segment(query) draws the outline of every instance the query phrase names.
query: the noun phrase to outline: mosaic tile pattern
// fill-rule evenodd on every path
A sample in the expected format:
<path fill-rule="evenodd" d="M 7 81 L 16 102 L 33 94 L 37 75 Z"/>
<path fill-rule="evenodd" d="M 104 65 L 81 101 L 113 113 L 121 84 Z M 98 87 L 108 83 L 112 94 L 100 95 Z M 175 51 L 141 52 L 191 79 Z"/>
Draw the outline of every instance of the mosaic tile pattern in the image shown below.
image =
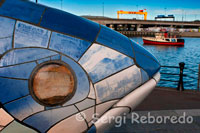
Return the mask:
<path fill-rule="evenodd" d="M 64 104 L 64 106 L 65 106 L 76 103 L 86 98 L 88 95 L 90 91 L 90 85 L 87 75 L 81 67 L 75 62 L 69 58 L 64 56 L 62 56 L 62 61 L 63 61 L 70 65 L 74 71 L 76 75 L 77 81 L 77 86 L 76 91 L 73 98 Z"/>
<path fill-rule="evenodd" d="M 64 54 L 72 58 L 77 61 L 88 48 L 91 44 L 92 43 L 82 40 L 72 37 L 53 32 L 52 35 L 50 44 L 49 48 L 63 53 Z"/>
<path fill-rule="evenodd" d="M 133 47 L 134 51 L 140 53 L 141 53 L 147 56 L 152 59 L 159 64 L 156 58 L 142 46 L 136 43 L 135 41 L 131 40 Z M 136 58 L 137 58 L 137 57 L 136 56 Z"/>
<path fill-rule="evenodd" d="M 11 51 L 5 55 L 4 55 L 0 61 L 0 67 L 14 65 L 22 63 L 29 62 L 41 59 L 55 55 L 59 54 L 57 53 L 46 49 L 34 48 L 26 48 L 22 49 L 18 49 Z"/>
<path fill-rule="evenodd" d="M 4 107 L 17 121 L 13 121 L 10 125 L 3 130 L 3 132 L 29 132 L 33 133 L 38 131 L 40 132 L 58 132 L 62 131 L 69 132 L 81 132 L 85 131 L 92 126 L 91 122 L 93 113 L 99 113 L 100 116 L 107 111 L 122 98 L 151 78 L 154 74 L 158 72 L 160 68 L 159 61 L 143 48 L 132 41 L 132 42 L 126 37 L 106 27 L 80 17 L 58 10 L 23 0 L 4 0 L 0 8 L 0 15 L 6 17 L 0 17 L 0 55 L 5 53 L 0 60 L 0 102 Z M 30 92 L 30 81 L 33 70 L 41 64 L 50 61 L 56 61 L 70 66 L 68 70 L 74 72 L 73 74 L 76 78 L 75 86 L 76 90 L 72 98 L 61 104 L 53 106 L 43 105 L 38 102 Z M 75 115 L 85 113 L 86 117 L 82 122 L 77 122 Z M 17 122 L 21 122 L 32 128 L 38 130 L 35 131 Z M 134 63 L 134 57 L 137 63 L 141 68 L 138 68 Z M 57 75 L 63 75 L 60 70 Z M 55 99 L 60 98 L 57 94 Z M 120 108 L 119 110 L 123 112 Z"/>
<path fill-rule="evenodd" d="M 118 51 L 122 53 L 131 57 L 134 57 L 133 49 L 131 45 L 131 41 L 125 36 L 124 36 L 121 34 L 115 31 L 114 31 L 107 27 L 103 26 L 101 26 L 101 30 L 99 35 L 97 39 L 97 42 L 101 44 L 116 50 L 117 51 Z"/>
<path fill-rule="evenodd" d="M 4 16 L 7 16 L 13 18 L 19 19 L 25 21 L 32 22 L 30 23 L 38 24 L 40 21 L 42 15 L 45 9 L 45 7 L 31 2 L 27 2 L 22 0 L 6 0 L 2 5 L 0 9 L 0 14 Z"/>
<path fill-rule="evenodd" d="M 142 69 L 139 70 L 141 70 L 142 80 L 143 84 L 144 83 L 149 80 L 149 77 L 147 73 Z"/>
<path fill-rule="evenodd" d="M 8 50 L 10 50 L 12 47 L 12 40 L 15 24 L 15 20 L 9 19 L 10 18 L 0 17 L 0 32 L 1 30 L 0 35 L 0 54 L 2 54 Z"/>
<path fill-rule="evenodd" d="M 152 78 L 160 69 L 160 64 L 159 64 L 151 58 L 141 53 L 137 52 L 135 52 L 136 58 L 136 60 L 137 64 L 147 72 L 149 76 L 150 77 Z"/>
<path fill-rule="evenodd" d="M 43 47 L 47 48 L 49 42 L 50 32 L 50 31 L 40 28 L 36 26 L 31 25 L 23 22 L 18 21 L 16 24 L 15 35 L 14 42 L 14 46 L 15 48 L 26 47 Z"/>
<path fill-rule="evenodd" d="M 133 60 L 130 58 L 118 52 L 111 49 L 97 44 L 93 44 L 90 48 L 84 55 L 79 62 L 87 72 L 91 78 L 93 82 L 93 83 L 97 82 L 102 79 L 123 69 L 134 64 Z"/>
<path fill-rule="evenodd" d="M 32 71 L 36 66 L 36 63 L 34 62 L 30 62 L 32 63 L 27 63 L 19 65 L 12 66 L 6 67 L 4 67 L 0 68 L 0 77 L 16 78 L 23 79 L 29 79 L 30 76 Z"/>
<path fill-rule="evenodd" d="M 62 118 L 67 118 L 69 116 L 78 112 L 78 110 L 73 106 L 67 106 L 69 107 L 65 107 L 57 109 L 49 110 L 38 113 L 34 115 L 33 115 L 25 120 L 23 121 L 27 124 L 37 129 L 41 132 L 45 132 L 53 125 L 62 120 L 64 119 Z M 42 123 L 42 127 L 41 125 Z"/>
<path fill-rule="evenodd" d="M 7 127 L 0 132 L 3 133 L 15 133 L 13 132 L 18 133 L 39 133 L 23 125 L 16 121 L 13 121 L 12 123 L 7 126 L 9 127 Z"/>
<path fill-rule="evenodd" d="M 93 22 L 81 17 L 76 16 L 66 12 L 64 12 L 60 10 L 49 8 L 48 7 L 43 16 L 40 26 L 50 29 L 51 29 L 54 31 L 56 31 L 70 35 L 86 40 L 92 42 L 94 41 L 98 33 L 100 28 L 99 24 Z"/>
<path fill-rule="evenodd" d="M 26 80 L 18 80 L 14 79 L 0 78 L 0 89 L 1 87 L 0 100 L 2 104 L 3 104 L 7 102 L 9 102 L 18 98 L 25 96 L 29 94 L 28 83 L 28 81 Z"/>
<path fill-rule="evenodd" d="M 87 125 L 85 121 L 78 121 L 77 119 L 77 115 L 74 115 L 62 121 L 51 128 L 47 133 L 69 133 L 67 132 L 72 133 L 81 133 L 86 131 L 87 129 Z"/>
<path fill-rule="evenodd" d="M 35 102 L 35 100 L 30 96 L 28 96 L 20 99 L 7 104 L 5 104 L 5 108 L 16 118 L 19 120 L 22 120 L 31 115 L 40 111 L 43 111 L 44 109 L 44 107 Z"/>
<path fill-rule="evenodd" d="M 96 84 L 95 83 L 95 87 L 97 94 L 97 99 L 98 103 L 107 101 L 109 100 L 121 98 L 127 94 L 132 91 L 142 83 L 141 78 L 141 76 L 140 69 L 135 66 L 133 66 L 129 68 L 102 81 Z"/>

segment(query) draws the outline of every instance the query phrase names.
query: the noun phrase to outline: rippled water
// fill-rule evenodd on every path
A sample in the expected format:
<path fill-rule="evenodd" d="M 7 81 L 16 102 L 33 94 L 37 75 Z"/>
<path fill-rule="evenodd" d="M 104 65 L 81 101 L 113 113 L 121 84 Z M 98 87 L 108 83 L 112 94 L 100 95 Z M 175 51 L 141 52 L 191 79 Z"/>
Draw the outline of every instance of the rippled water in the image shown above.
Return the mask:
<path fill-rule="evenodd" d="M 179 62 L 183 62 L 186 64 L 186 68 L 189 68 L 184 70 L 184 74 L 189 75 L 186 77 L 184 77 L 184 83 L 185 89 L 196 89 L 197 87 L 198 70 L 198 66 L 200 63 L 200 38 L 184 38 L 185 40 L 185 45 L 184 47 L 168 46 L 163 46 L 147 45 L 143 45 L 143 42 L 141 37 L 135 37 L 130 39 L 134 40 L 144 47 L 156 57 L 159 61 L 162 66 L 178 66 Z M 177 83 L 169 82 L 165 82 L 162 81 L 158 84 L 161 86 L 177 88 Z M 166 68 L 162 68 L 161 71 L 161 72 L 170 73 L 179 73 L 179 69 L 175 69 L 171 68 L 170 69 Z M 172 80 L 177 80 L 180 78 L 177 76 L 173 76 L 161 75 L 162 80 L 163 79 Z"/>

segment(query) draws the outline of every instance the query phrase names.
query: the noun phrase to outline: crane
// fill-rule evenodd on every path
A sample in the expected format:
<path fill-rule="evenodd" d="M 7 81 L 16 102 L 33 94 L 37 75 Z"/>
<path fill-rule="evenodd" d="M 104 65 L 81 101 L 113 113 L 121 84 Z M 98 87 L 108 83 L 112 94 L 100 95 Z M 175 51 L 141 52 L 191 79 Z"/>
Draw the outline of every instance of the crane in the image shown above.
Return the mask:
<path fill-rule="evenodd" d="M 117 17 L 119 20 L 119 15 L 122 14 L 137 14 L 144 15 L 144 20 L 147 20 L 147 14 L 146 9 L 142 10 L 137 11 L 139 12 L 131 11 L 122 11 L 124 10 L 117 11 Z M 145 10 L 145 11 L 144 12 L 144 10 Z"/>

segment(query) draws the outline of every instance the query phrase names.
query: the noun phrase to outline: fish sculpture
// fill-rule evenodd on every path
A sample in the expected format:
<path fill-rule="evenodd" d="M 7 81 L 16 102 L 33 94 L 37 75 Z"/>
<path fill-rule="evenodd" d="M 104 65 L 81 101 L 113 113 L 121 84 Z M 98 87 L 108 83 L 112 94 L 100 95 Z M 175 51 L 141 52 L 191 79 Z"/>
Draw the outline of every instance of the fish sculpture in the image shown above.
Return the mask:
<path fill-rule="evenodd" d="M 102 122 L 103 118 L 114 117 L 129 113 L 135 109 L 150 93 L 154 89 L 160 78 L 160 65 L 155 57 L 141 46 L 137 44 L 133 41 L 117 32 L 81 17 L 56 9 L 24 0 L 0 0 L 0 102 L 1 106 L 0 113 L 0 129 L 2 133 L 13 132 L 25 132 L 34 133 L 38 132 L 45 133 L 53 133 L 57 132 L 61 133 L 98 132 L 100 133 L 106 131 L 112 125 L 113 121 L 107 122 Z"/>

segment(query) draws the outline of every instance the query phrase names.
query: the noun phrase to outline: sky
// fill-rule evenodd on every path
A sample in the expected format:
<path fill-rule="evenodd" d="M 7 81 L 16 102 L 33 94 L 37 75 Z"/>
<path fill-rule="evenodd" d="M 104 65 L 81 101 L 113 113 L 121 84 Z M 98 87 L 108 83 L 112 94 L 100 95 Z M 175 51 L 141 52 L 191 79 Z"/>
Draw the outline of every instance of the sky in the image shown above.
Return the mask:
<path fill-rule="evenodd" d="M 48 6 L 64 10 L 73 14 L 81 16 L 83 15 L 102 16 L 104 11 L 104 16 L 113 18 L 117 18 L 117 11 L 121 10 L 128 11 L 136 11 L 144 9 L 147 9 L 148 14 L 147 19 L 152 20 L 158 15 L 169 15 L 173 14 L 176 18 L 177 21 L 183 21 L 181 20 L 187 21 L 200 20 L 200 0 L 38 0 L 38 3 Z M 143 15 L 121 15 L 120 18 L 132 18 L 143 19 Z M 30 1 L 34 1 L 36 0 L 32 0 Z"/>

